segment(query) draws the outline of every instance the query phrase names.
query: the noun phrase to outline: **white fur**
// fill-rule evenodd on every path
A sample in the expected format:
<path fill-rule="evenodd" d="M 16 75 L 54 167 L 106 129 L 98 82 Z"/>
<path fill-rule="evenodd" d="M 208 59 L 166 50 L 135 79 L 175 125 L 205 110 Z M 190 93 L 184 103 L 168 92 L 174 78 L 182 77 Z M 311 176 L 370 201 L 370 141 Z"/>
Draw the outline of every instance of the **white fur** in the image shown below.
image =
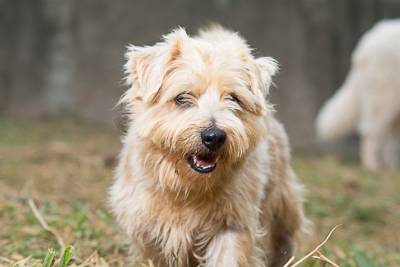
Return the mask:
<path fill-rule="evenodd" d="M 388 165 L 384 159 L 388 153 L 395 154 L 392 146 L 391 152 L 379 151 L 372 147 L 377 147 L 380 151 L 386 145 L 383 136 L 396 136 L 400 138 L 399 130 L 400 106 L 400 20 L 386 20 L 379 23 L 364 35 L 353 52 L 351 68 L 343 85 L 331 99 L 326 102 L 319 114 L 317 120 L 317 132 L 322 139 L 332 140 L 344 137 L 356 131 L 361 135 L 365 143 L 362 156 L 367 167 L 374 168 Z M 376 141 L 365 141 L 369 138 Z"/>
<path fill-rule="evenodd" d="M 223 266 L 238 267 L 237 260 L 238 248 L 237 243 L 238 235 L 232 231 L 228 231 L 220 234 L 213 239 L 209 245 L 209 249 L 205 257 L 206 262 L 205 267 L 216 267 Z"/>

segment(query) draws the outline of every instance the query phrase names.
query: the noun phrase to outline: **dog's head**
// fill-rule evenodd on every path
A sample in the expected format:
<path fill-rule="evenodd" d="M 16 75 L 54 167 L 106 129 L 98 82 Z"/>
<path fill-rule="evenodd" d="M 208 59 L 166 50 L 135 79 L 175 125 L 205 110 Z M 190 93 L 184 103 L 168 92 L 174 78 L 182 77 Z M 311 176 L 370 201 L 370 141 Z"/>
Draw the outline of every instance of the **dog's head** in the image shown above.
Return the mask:
<path fill-rule="evenodd" d="M 183 29 L 178 29 L 165 36 L 162 42 L 150 47 L 129 47 L 126 67 L 127 81 L 130 87 L 121 100 L 126 105 L 138 138 L 147 143 L 149 152 L 156 150 L 163 155 L 162 164 L 170 166 L 176 175 L 188 177 L 210 177 L 240 163 L 256 144 L 264 132 L 264 116 L 271 110 L 265 99 L 271 82 L 271 78 L 277 70 L 277 64 L 275 60 L 265 57 L 256 59 L 251 55 L 251 50 L 243 39 L 237 34 L 218 27 L 199 32 L 197 37 L 189 37 Z"/>

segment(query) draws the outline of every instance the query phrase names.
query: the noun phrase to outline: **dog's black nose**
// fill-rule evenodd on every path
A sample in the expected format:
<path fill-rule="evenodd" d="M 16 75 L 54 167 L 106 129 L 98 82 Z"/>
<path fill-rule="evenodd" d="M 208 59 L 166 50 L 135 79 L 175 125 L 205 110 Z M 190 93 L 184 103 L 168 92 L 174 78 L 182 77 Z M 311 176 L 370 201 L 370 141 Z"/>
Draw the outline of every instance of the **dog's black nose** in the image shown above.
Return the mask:
<path fill-rule="evenodd" d="M 226 134 L 223 130 L 216 128 L 208 128 L 210 129 L 203 130 L 201 133 L 202 143 L 208 148 L 213 151 L 215 151 L 221 147 L 225 142 L 226 138 Z"/>

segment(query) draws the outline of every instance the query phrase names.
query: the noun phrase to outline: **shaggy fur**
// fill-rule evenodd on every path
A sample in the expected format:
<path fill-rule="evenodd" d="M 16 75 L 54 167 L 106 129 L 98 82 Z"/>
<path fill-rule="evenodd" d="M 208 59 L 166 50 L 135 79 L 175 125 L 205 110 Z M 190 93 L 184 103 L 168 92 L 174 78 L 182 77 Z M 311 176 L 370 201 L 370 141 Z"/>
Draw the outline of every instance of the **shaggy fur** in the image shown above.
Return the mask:
<path fill-rule="evenodd" d="M 165 36 L 161 42 L 149 47 L 129 47 L 126 67 L 127 81 L 130 87 L 120 101 L 125 105 L 130 120 L 129 129 L 123 141 L 123 147 L 110 196 L 110 202 L 118 221 L 132 239 L 138 261 L 150 258 L 158 266 L 205 266 L 210 267 L 281 266 L 293 253 L 295 239 L 305 220 L 303 215 L 301 189 L 294 173 L 289 165 L 289 147 L 286 135 L 281 125 L 275 120 L 272 108 L 265 100 L 271 82 L 271 78 L 277 70 L 277 63 L 271 58 L 254 58 L 246 42 L 237 34 L 216 26 L 199 32 L 199 36 L 189 37 L 183 29 L 178 29 Z M 200 173 L 191 168 L 187 160 L 189 156 L 210 152 L 202 143 L 200 132 L 211 127 L 218 127 L 228 134 L 225 143 L 217 152 L 216 168 L 211 173 Z M 184 97 L 184 105 L 177 105 L 176 96 Z"/>
<path fill-rule="evenodd" d="M 363 164 L 369 169 L 390 168 L 398 167 L 400 163 L 400 20 L 389 20 L 380 22 L 364 35 L 353 52 L 351 69 L 343 85 L 337 92 L 323 107 L 317 119 L 317 129 L 319 136 L 326 140 L 331 140 L 343 137 L 357 130 L 361 137 L 360 153 Z"/>

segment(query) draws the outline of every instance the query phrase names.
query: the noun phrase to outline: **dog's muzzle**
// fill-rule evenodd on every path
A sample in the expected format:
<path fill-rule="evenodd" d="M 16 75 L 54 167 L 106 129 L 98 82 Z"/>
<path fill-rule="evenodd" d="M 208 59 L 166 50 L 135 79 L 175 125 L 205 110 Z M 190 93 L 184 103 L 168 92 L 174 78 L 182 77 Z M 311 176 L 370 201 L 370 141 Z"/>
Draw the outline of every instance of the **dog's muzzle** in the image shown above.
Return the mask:
<path fill-rule="evenodd" d="M 203 152 L 189 156 L 188 161 L 192 169 L 198 172 L 203 173 L 209 173 L 213 171 L 216 167 L 217 161 L 217 152 L 224 144 L 226 140 L 226 135 L 225 131 L 215 127 L 211 128 L 207 128 L 201 132 L 201 138 L 202 142 L 206 149 L 206 152 Z"/>

